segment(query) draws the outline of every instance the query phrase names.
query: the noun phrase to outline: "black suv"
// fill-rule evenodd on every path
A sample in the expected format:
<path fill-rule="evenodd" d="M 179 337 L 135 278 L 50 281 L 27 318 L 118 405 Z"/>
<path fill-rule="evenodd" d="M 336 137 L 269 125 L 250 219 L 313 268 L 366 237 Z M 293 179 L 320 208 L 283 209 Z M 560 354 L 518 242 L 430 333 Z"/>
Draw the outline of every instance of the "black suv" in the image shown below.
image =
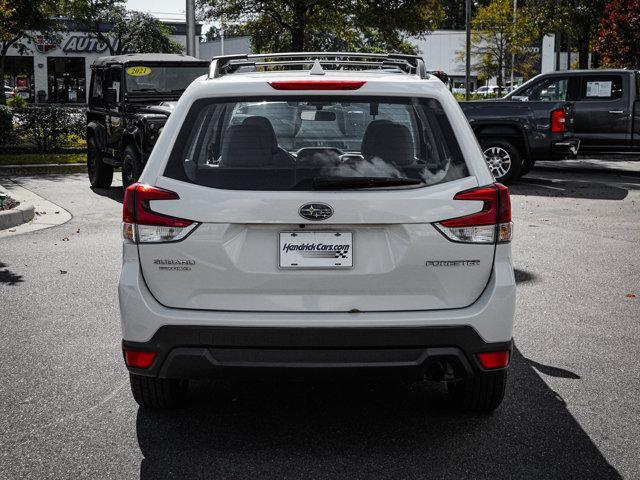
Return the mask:
<path fill-rule="evenodd" d="M 125 187 L 137 181 L 159 135 L 177 100 L 190 83 L 196 78 L 207 73 L 209 63 L 190 56 L 171 54 L 129 54 L 117 56 L 101 57 L 91 65 L 92 73 L 90 88 L 86 135 L 88 152 L 87 161 L 90 182 L 93 187 L 110 187 L 114 168 L 122 166 L 122 179 Z"/>

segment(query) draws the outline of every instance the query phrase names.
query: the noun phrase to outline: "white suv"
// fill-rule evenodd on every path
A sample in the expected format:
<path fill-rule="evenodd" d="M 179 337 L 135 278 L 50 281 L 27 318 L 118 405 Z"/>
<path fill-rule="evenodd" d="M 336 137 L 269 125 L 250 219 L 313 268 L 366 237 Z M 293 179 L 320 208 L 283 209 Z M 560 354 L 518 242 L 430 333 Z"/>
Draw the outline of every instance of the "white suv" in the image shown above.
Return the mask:
<path fill-rule="evenodd" d="M 448 382 L 451 397 L 462 409 L 493 410 L 502 400 L 512 347 L 515 289 L 510 244 L 512 229 L 508 188 L 494 182 L 469 124 L 453 97 L 438 79 L 426 74 L 420 57 L 386 54 L 303 54 L 221 56 L 213 60 L 209 75 L 195 80 L 182 96 L 158 140 L 139 182 L 126 189 L 124 204 L 124 256 L 119 288 L 124 354 L 135 400 L 144 407 L 167 407 L 183 399 L 190 379 L 215 377 L 219 375 L 300 378 L 320 377 L 357 379 L 374 377 L 425 379 Z"/>

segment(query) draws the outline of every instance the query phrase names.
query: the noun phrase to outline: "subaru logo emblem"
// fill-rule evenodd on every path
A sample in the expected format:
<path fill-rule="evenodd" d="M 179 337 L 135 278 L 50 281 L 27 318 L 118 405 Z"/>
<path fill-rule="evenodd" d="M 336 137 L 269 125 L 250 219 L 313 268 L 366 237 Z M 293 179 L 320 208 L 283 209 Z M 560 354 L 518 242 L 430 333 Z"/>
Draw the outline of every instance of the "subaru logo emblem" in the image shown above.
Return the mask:
<path fill-rule="evenodd" d="M 299 210 L 299 215 L 304 218 L 310 220 L 316 221 L 323 220 L 327 219 L 333 215 L 333 211 L 332 207 L 326 204 L 322 203 L 308 203 L 301 206 Z"/>

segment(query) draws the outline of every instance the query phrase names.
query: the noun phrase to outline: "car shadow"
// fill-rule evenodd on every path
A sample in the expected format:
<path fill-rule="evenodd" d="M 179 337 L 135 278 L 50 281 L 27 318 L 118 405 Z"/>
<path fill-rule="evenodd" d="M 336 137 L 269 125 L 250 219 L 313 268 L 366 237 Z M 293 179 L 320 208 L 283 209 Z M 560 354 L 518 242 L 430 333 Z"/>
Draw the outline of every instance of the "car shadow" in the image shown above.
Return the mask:
<path fill-rule="evenodd" d="M 93 192 L 99 195 L 109 198 L 123 204 L 124 194 L 124 188 L 121 186 L 113 186 L 106 188 L 101 188 L 89 187 Z"/>
<path fill-rule="evenodd" d="M 562 398 L 548 386 L 525 358 L 515 349 L 505 400 L 494 414 L 482 415 L 461 413 L 451 408 L 443 385 L 426 382 L 417 384 L 287 384 L 215 382 L 198 384 L 188 407 L 170 411 L 137 410 L 137 436 L 143 458 L 140 468 L 141 479 L 182 478 L 290 478 L 294 479 L 311 478 L 454 478 L 621 478 L 617 471 L 611 466 L 568 410 Z"/>
<path fill-rule="evenodd" d="M 514 274 L 515 280 L 517 284 L 526 283 L 533 283 L 537 281 L 537 276 L 531 272 L 525 270 L 514 268 Z"/>
<path fill-rule="evenodd" d="M 521 195 L 553 197 L 561 197 L 608 200 L 622 200 L 626 198 L 630 189 L 640 189 L 640 179 L 628 177 L 631 181 L 622 182 L 614 176 L 606 173 L 601 176 L 583 180 L 576 180 L 565 177 L 566 173 L 562 172 L 562 175 L 558 175 L 553 178 L 524 177 L 509 185 L 509 189 L 512 195 Z M 603 178 L 608 176 L 612 178 Z"/>
<path fill-rule="evenodd" d="M 8 269 L 8 265 L 0 261 L 0 284 L 6 284 L 11 286 L 15 286 L 19 283 L 24 282 L 23 276 L 15 273 Z"/>

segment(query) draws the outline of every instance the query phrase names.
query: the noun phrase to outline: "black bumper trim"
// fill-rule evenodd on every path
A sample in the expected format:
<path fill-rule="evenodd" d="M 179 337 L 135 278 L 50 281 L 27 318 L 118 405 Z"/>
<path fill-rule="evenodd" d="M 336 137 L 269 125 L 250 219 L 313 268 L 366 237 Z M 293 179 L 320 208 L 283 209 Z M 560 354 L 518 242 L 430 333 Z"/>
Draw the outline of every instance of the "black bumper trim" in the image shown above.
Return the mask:
<path fill-rule="evenodd" d="M 577 158 L 580 146 L 580 140 L 575 138 L 571 138 L 563 140 L 552 142 L 551 149 L 552 155 L 552 159 L 558 160 L 569 159 L 573 159 Z"/>
<path fill-rule="evenodd" d="M 123 341 L 123 348 L 157 352 L 157 357 L 148 369 L 128 368 L 131 372 L 141 375 L 165 378 L 197 378 L 257 375 L 262 378 L 278 377 L 307 378 L 312 373 L 334 377 L 344 373 L 365 377 L 392 376 L 422 377 L 435 365 L 450 366 L 449 374 L 461 379 L 483 370 L 474 354 L 484 351 L 512 350 L 512 342 L 486 343 L 471 326 L 403 327 L 374 327 L 364 328 L 346 327 L 304 328 L 282 327 L 229 327 L 163 326 L 145 343 Z"/>

